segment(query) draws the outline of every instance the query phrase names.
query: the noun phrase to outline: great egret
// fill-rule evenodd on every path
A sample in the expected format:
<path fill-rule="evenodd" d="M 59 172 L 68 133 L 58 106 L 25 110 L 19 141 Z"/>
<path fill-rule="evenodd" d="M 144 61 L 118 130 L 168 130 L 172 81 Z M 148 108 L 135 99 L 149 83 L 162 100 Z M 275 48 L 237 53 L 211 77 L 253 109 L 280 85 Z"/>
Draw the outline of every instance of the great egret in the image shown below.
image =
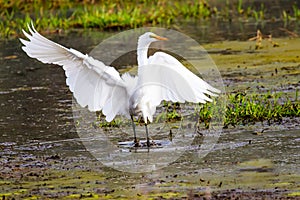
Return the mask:
<path fill-rule="evenodd" d="M 138 76 L 132 76 L 128 73 L 125 73 L 121 76 L 115 68 L 106 65 L 102 62 L 71 48 L 69 49 L 61 45 L 49 40 L 38 33 L 33 26 L 28 24 L 30 34 L 22 30 L 24 34 L 29 40 L 19 39 L 24 46 L 22 48 L 30 57 L 35 58 L 44 63 L 52 63 L 62 66 L 65 71 L 66 79 L 66 83 L 77 101 L 83 107 L 87 107 L 91 111 L 102 111 L 108 122 L 112 121 L 116 115 L 123 115 L 132 120 L 134 136 L 134 144 L 138 145 L 135 128 L 134 120 L 134 116 L 141 116 L 145 123 L 147 144 L 148 148 L 150 145 L 147 126 L 148 121 L 152 122 L 156 107 L 164 100 L 174 102 L 182 102 L 205 103 L 212 100 L 205 95 L 216 96 L 220 91 L 207 83 L 184 67 L 178 60 L 170 55 L 163 52 L 157 52 L 148 58 L 147 54 L 149 45 L 153 42 L 167 39 L 151 32 L 147 32 L 140 36 L 138 40 L 137 50 L 138 72 Z"/>

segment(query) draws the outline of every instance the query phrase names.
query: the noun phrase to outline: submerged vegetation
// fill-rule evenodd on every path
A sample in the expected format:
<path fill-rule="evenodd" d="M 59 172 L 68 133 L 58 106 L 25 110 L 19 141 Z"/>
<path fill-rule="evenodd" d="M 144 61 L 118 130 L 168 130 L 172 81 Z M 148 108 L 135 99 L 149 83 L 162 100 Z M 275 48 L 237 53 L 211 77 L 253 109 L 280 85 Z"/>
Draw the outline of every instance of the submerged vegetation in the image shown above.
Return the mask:
<path fill-rule="evenodd" d="M 183 19 L 205 19 L 214 18 L 231 21 L 233 17 L 243 20 L 253 19 L 257 21 L 266 19 L 277 20 L 272 16 L 268 16 L 268 11 L 263 3 L 259 6 L 247 5 L 241 0 L 236 3 L 225 2 L 220 5 L 210 5 L 208 1 L 203 0 L 193 1 L 170 1 L 164 0 L 154 1 L 145 0 L 137 2 L 127 1 L 95 1 L 91 0 L 79 1 L 77 0 L 73 1 L 69 0 L 63 1 L 44 1 L 40 0 L 32 1 L 16 1 L 0 0 L 0 37 L 7 37 L 19 34 L 24 25 L 32 20 L 40 29 L 52 31 L 58 29 L 81 28 L 97 28 L 102 30 L 113 29 L 135 28 L 146 25 L 155 26 L 169 26 Z M 295 5 L 291 5 L 290 10 L 281 10 L 280 19 L 285 21 L 290 20 L 296 20 L 300 18 L 300 9 Z"/>

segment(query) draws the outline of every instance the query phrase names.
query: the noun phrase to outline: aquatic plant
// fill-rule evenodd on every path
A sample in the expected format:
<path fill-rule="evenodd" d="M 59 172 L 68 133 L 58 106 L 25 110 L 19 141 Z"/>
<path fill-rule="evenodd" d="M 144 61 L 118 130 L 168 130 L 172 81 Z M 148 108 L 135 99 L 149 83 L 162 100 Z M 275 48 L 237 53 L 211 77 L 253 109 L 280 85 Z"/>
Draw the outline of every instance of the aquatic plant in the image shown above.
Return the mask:
<path fill-rule="evenodd" d="M 162 112 L 158 114 L 158 115 L 155 120 L 156 123 L 160 121 L 171 122 L 177 121 L 182 119 L 182 116 L 180 112 L 180 104 L 178 103 L 173 103 L 164 101 L 163 104 Z"/>
<path fill-rule="evenodd" d="M 146 25 L 169 27 L 171 24 L 175 24 L 183 19 L 187 20 L 192 19 L 209 19 L 213 17 L 228 20 L 232 20 L 233 16 L 243 17 L 247 19 L 251 18 L 257 21 L 265 19 L 266 6 L 262 3 L 260 8 L 256 9 L 250 5 L 246 7 L 242 0 L 239 0 L 236 8 L 232 7 L 231 2 L 227 1 L 225 5 L 219 8 L 212 6 L 209 2 L 204 0 L 194 1 L 174 1 L 160 0 L 156 2 L 146 0 L 137 2 L 125 1 L 98 1 L 86 0 L 82 2 L 77 0 L 73 1 L 69 0 L 63 1 L 46 1 L 38 0 L 31 2 L 27 2 L 12 0 L 13 1 L 0 0 L 0 37 L 4 38 L 18 35 L 25 24 L 32 20 L 37 26 L 40 29 L 51 31 L 59 29 L 80 28 L 97 28 L 102 30 L 111 29 L 119 29 L 134 28 Z M 293 16 L 289 15 L 286 11 L 282 11 L 282 19 L 299 19 L 300 15 L 300 9 L 295 5 L 291 5 L 293 10 Z"/>
<path fill-rule="evenodd" d="M 242 8 L 243 2 L 243 0 L 238 0 L 237 9 L 237 13 L 242 14 L 244 11 L 243 6 Z"/>
<path fill-rule="evenodd" d="M 300 17 L 300 9 L 297 5 L 293 5 L 292 9 L 293 7 L 293 11 L 294 17 L 296 19 L 299 19 Z"/>
<path fill-rule="evenodd" d="M 284 10 L 282 12 L 282 16 L 284 21 L 296 20 L 300 19 L 300 8 L 298 8 L 298 7 L 295 3 L 292 7 L 293 12 L 292 13 L 291 15 L 288 11 Z"/>
<path fill-rule="evenodd" d="M 276 122 L 280 123 L 283 119 L 283 117 L 300 117 L 300 104 L 298 98 L 298 90 L 296 90 L 293 98 L 290 97 L 281 92 L 274 93 L 268 92 L 264 94 L 240 92 L 227 94 L 227 105 L 225 110 L 219 107 L 218 97 L 214 102 L 206 104 L 200 104 L 196 106 L 194 115 L 198 117 L 199 123 L 204 125 L 204 128 L 209 128 L 211 120 L 216 116 L 225 118 L 221 119 L 213 119 L 216 120 L 224 121 L 224 128 L 232 126 L 252 124 L 256 122 L 266 122 L 270 125 Z M 164 121 L 170 123 L 183 119 L 183 117 L 180 113 L 180 105 L 177 103 L 164 102 L 163 110 L 157 117 L 155 122 Z M 98 124 L 99 127 L 118 127 L 123 121 L 117 120 L 109 123 L 104 121 L 103 116 L 101 121 Z"/>
<path fill-rule="evenodd" d="M 116 118 L 111 121 L 112 122 L 108 122 L 105 120 L 105 116 L 101 113 L 103 112 L 97 112 L 97 119 L 93 125 L 93 126 L 102 128 L 115 127 L 120 127 L 123 123 L 123 122 L 120 118 Z"/>
<path fill-rule="evenodd" d="M 196 2 L 191 1 L 183 4 L 182 2 L 175 2 L 175 7 L 177 12 L 186 19 L 193 18 L 204 18 L 202 19 L 208 18 L 212 16 L 212 14 L 216 13 L 216 8 L 211 8 L 209 4 L 205 1 L 194 1 Z"/>
<path fill-rule="evenodd" d="M 281 122 L 284 117 L 300 117 L 300 105 L 298 101 L 298 90 L 295 93 L 295 99 L 293 100 L 286 96 L 284 96 L 282 92 L 277 93 L 273 93 L 269 92 L 264 94 L 254 94 L 240 93 L 232 94 L 228 95 L 228 105 L 226 109 L 224 126 L 225 128 L 230 125 L 234 126 L 239 125 L 245 125 L 250 123 L 261 122 L 267 121 L 269 125 L 273 122 Z"/>
<path fill-rule="evenodd" d="M 300 105 L 298 101 L 298 91 L 296 91 L 294 100 L 285 95 L 281 92 L 275 93 L 268 92 L 263 94 L 249 93 L 244 92 L 232 93 L 227 95 L 227 105 L 225 109 L 221 109 L 216 106 L 217 103 L 213 103 L 204 105 L 200 105 L 196 110 L 198 117 L 199 123 L 204 125 L 205 128 L 209 128 L 211 120 L 217 115 L 224 115 L 224 128 L 229 128 L 227 127 L 232 126 L 252 124 L 256 122 L 266 122 L 270 125 L 275 122 L 281 122 L 284 117 L 300 117 Z"/>
<path fill-rule="evenodd" d="M 148 24 L 153 25 L 158 25 L 169 26 L 177 15 L 185 18 L 190 17 L 208 17 L 210 14 L 210 8 L 205 1 L 201 1 L 194 3 L 191 0 L 189 3 L 181 2 L 177 2 L 174 4 L 168 1 L 162 0 L 155 3 L 151 1 L 145 1 L 138 3 L 117 1 L 113 2 L 102 2 L 86 1 L 83 3 L 80 1 L 65 1 L 58 3 L 54 1 L 46 1 L 38 0 L 33 3 L 23 3 L 19 1 L 0 1 L 0 7 L 2 8 L 0 11 L 0 33 L 2 37 L 6 37 L 18 34 L 25 24 L 32 20 L 39 28 L 51 30 L 59 28 L 66 29 L 70 27 L 75 28 L 91 28 L 108 29 L 133 28 Z"/>
<path fill-rule="evenodd" d="M 253 10 L 252 13 L 254 14 L 252 14 L 255 20 L 255 21 L 259 21 L 264 20 L 265 16 L 265 11 L 264 4 L 262 3 L 260 8 L 257 12 L 257 10 Z"/>

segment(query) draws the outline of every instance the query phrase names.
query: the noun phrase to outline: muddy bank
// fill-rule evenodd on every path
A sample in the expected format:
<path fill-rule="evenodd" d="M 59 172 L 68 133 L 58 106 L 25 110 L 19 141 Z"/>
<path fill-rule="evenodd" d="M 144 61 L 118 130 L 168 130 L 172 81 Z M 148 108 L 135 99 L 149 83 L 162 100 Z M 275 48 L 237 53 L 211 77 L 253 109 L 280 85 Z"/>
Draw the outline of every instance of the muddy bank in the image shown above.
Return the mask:
<path fill-rule="evenodd" d="M 298 197 L 299 180 L 300 176 L 298 172 L 299 162 L 298 150 L 300 142 L 298 131 L 267 131 L 260 135 L 256 135 L 253 131 L 231 131 L 223 133 L 214 149 L 205 157 L 200 159 L 192 150 L 185 153 L 175 162 L 165 168 L 149 173 L 136 174 L 120 172 L 104 166 L 81 147 L 74 152 L 57 152 L 55 145 L 45 148 L 43 144 L 30 144 L 31 149 L 25 148 L 14 149 L 15 144 L 1 143 L 1 178 L 0 185 L 1 191 L 0 195 L 6 199 L 43 198 L 72 198 L 76 199 L 83 198 L 123 198 L 127 199 L 138 198 L 171 199 L 212 197 L 212 199 L 233 198 L 264 197 L 268 199 L 280 198 L 285 199 L 292 199 Z"/>

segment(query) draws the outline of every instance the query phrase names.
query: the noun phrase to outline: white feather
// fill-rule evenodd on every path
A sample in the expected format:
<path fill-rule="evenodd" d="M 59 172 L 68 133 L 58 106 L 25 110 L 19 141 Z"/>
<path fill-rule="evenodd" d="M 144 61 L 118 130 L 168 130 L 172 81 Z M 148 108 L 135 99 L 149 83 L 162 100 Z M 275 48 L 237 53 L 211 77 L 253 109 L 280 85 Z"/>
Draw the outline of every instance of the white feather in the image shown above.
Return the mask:
<path fill-rule="evenodd" d="M 143 115 L 145 119 L 149 119 L 150 123 L 152 120 L 152 116 L 156 109 L 156 108 L 161 102 L 163 100 L 174 102 L 185 102 L 202 103 L 211 102 L 212 100 L 205 95 L 216 96 L 218 95 L 214 93 L 220 93 L 220 91 L 210 85 L 194 74 L 185 67 L 177 60 L 173 57 L 168 54 L 162 52 L 158 52 L 148 58 L 148 65 L 139 66 L 139 75 L 138 86 L 140 87 L 135 90 L 136 94 L 142 96 L 139 100 L 141 108 L 141 110 L 144 110 Z M 143 92 L 143 95 L 138 94 Z"/>
<path fill-rule="evenodd" d="M 86 55 L 85 55 L 74 49 L 69 49 L 51 41 L 41 35 L 35 30 L 33 26 L 28 26 L 30 34 L 27 33 L 23 30 L 24 35 L 30 40 L 28 41 L 21 39 L 20 40 L 24 45 L 22 48 L 30 57 L 35 58 L 44 63 L 51 63 L 61 65 L 65 71 L 66 78 L 66 83 L 69 87 L 78 103 L 83 107 L 87 106 L 90 111 L 105 110 L 108 117 L 106 118 L 110 121 L 118 114 L 122 114 L 127 112 L 128 108 L 122 106 L 128 105 L 128 99 L 126 99 L 127 93 L 126 84 L 117 71 L 113 67 L 105 66 L 105 64 Z M 126 94 L 123 98 L 119 99 L 119 94 Z M 118 99 L 120 101 L 111 101 L 111 99 Z M 118 94 L 118 97 L 113 96 Z M 114 102 L 117 105 L 113 105 Z"/>
<path fill-rule="evenodd" d="M 158 40 L 156 35 L 150 32 L 144 34 L 139 38 L 138 45 L 138 77 L 134 77 L 126 73 L 120 77 L 119 73 L 112 67 L 107 66 L 102 62 L 80 52 L 74 49 L 70 49 L 49 40 L 38 33 L 33 26 L 28 26 L 30 34 L 23 30 L 24 35 L 30 40 L 19 39 L 24 45 L 22 48 L 30 57 L 35 58 L 44 63 L 52 63 L 62 66 L 65 71 L 66 78 L 66 82 L 77 101 L 83 107 L 87 106 L 90 111 L 96 111 L 101 110 L 106 117 L 107 122 L 113 120 L 116 115 L 123 115 L 129 118 L 132 115 L 142 115 L 145 122 L 149 121 L 152 122 L 156 108 L 163 100 L 175 102 L 184 102 L 205 103 L 212 100 L 205 95 L 216 96 L 220 91 L 211 86 L 186 68 L 177 60 L 173 57 L 163 52 L 158 52 L 147 59 L 147 52 L 149 45 L 153 42 Z"/>

